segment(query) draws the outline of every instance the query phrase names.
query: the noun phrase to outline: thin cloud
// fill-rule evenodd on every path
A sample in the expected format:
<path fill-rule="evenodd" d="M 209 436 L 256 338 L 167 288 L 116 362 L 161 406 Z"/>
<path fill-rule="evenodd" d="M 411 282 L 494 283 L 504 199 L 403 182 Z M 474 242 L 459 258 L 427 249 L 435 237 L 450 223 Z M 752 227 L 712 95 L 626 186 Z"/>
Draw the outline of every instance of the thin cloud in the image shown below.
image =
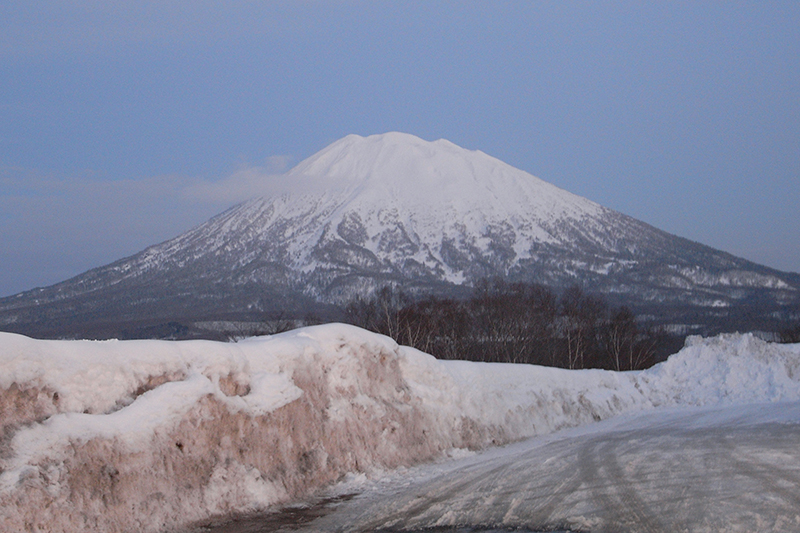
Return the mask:
<path fill-rule="evenodd" d="M 284 192 L 287 181 L 291 179 L 283 175 L 293 160 L 292 156 L 282 155 L 268 157 L 264 166 L 243 167 L 232 174 L 220 180 L 204 181 L 189 184 L 183 189 L 182 193 L 187 199 L 207 203 L 219 205 L 224 204 L 231 205 L 257 197 Z"/>
<path fill-rule="evenodd" d="M 290 161 L 286 156 L 278 156 L 263 167 L 243 169 L 216 181 L 177 175 L 154 176 L 146 178 L 108 181 L 86 177 L 47 175 L 29 169 L 13 168 L 0 169 L 0 222 L 4 228 L 0 235 L 0 297 L 35 287 L 51 284 L 137 252 L 146 247 L 176 236 L 236 203 L 274 191 L 281 183 L 281 177 L 267 172 Z"/>

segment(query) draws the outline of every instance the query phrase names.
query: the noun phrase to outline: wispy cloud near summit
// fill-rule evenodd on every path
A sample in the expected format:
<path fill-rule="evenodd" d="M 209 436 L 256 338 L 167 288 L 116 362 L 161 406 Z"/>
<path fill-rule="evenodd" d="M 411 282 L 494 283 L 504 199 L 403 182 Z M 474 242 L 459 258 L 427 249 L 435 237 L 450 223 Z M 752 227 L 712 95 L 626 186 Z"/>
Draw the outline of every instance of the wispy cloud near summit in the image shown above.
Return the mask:
<path fill-rule="evenodd" d="M 0 237 L 0 264 L 4 265 L 0 283 L 0 297 L 38 286 L 48 285 L 139 251 L 145 247 L 173 237 L 236 203 L 279 190 L 283 177 L 274 173 L 286 167 L 289 156 L 275 156 L 259 167 L 244 167 L 218 180 L 176 175 L 153 176 L 140 179 L 107 180 L 89 176 L 61 176 L 17 168 L 0 168 L 0 223 L 3 227 Z"/>

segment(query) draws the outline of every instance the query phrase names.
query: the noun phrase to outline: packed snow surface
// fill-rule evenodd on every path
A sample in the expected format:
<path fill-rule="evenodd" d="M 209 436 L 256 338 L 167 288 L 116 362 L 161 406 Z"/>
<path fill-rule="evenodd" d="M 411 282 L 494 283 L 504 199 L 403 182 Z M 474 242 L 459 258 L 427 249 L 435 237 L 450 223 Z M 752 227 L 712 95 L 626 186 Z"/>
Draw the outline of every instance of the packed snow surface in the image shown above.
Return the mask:
<path fill-rule="evenodd" d="M 305 533 L 329 533 L 391 531 L 468 533 L 511 531 L 525 532 L 566 531 L 676 533 L 763 532 L 796 533 L 800 528 L 800 401 L 702 407 L 678 407 L 628 413 L 606 420 L 443 461 L 390 472 L 383 476 L 353 475 L 306 503 L 301 509 L 297 506 L 190 533 L 246 533 L 254 531 Z"/>
<path fill-rule="evenodd" d="M 534 366 L 443 361 L 358 328 L 335 324 L 233 343 L 201 341 L 42 341 L 0 332 L 0 419 L 4 433 L 0 445 L 0 527 L 4 531 L 162 531 L 233 512 L 255 511 L 300 498 L 351 473 L 368 474 L 567 428 L 629 412 L 674 406 L 718 406 L 800 400 L 800 345 L 771 345 L 748 335 L 728 335 L 709 339 L 691 338 L 684 349 L 661 364 L 642 372 L 572 371 Z"/>

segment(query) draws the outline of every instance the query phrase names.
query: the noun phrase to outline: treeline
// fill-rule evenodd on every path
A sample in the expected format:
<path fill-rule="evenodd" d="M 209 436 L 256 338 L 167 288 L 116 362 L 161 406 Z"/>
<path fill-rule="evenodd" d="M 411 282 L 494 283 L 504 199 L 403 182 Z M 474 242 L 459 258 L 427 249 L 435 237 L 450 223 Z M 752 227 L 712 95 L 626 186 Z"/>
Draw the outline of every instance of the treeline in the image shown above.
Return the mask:
<path fill-rule="evenodd" d="M 782 330 L 779 334 L 779 338 L 780 342 L 785 343 L 800 343 L 800 323 L 791 327 L 788 327 Z"/>
<path fill-rule="evenodd" d="M 359 299 L 346 306 L 346 320 L 350 323 L 391 337 L 401 344 L 411 346 L 440 358 L 493 362 L 527 363 L 575 369 L 588 368 L 602 368 L 616 370 L 642 369 L 654 364 L 658 346 L 664 336 L 655 331 L 642 329 L 629 309 L 625 307 L 611 309 L 603 299 L 585 293 L 578 287 L 569 288 L 559 295 L 544 286 L 521 283 L 510 283 L 496 279 L 479 282 L 468 300 L 457 300 L 431 297 L 416 301 L 389 287 L 380 290 L 372 299 Z"/>

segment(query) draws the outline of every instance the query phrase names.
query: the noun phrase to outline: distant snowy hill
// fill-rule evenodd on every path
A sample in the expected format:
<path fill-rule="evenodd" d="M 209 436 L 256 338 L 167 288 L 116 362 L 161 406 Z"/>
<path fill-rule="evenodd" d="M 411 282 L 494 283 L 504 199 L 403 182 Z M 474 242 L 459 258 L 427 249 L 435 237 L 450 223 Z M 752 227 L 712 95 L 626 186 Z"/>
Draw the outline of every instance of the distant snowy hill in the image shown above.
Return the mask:
<path fill-rule="evenodd" d="M 400 132 L 367 137 L 347 136 L 300 163 L 284 177 L 293 185 L 278 194 L 252 199 L 171 240 L 59 284 L 0 300 L 0 328 L 29 333 L 77 320 L 93 322 L 134 322 L 144 316 L 170 319 L 216 319 L 283 310 L 294 315 L 328 304 L 341 304 L 389 283 L 411 292 L 456 294 L 483 277 L 498 276 L 560 288 L 575 284 L 640 309 L 655 305 L 718 311 L 745 302 L 779 313 L 789 304 L 800 302 L 800 275 L 779 272 L 670 234 L 556 187 L 481 152 L 463 149 L 446 140 L 430 142 Z"/>

